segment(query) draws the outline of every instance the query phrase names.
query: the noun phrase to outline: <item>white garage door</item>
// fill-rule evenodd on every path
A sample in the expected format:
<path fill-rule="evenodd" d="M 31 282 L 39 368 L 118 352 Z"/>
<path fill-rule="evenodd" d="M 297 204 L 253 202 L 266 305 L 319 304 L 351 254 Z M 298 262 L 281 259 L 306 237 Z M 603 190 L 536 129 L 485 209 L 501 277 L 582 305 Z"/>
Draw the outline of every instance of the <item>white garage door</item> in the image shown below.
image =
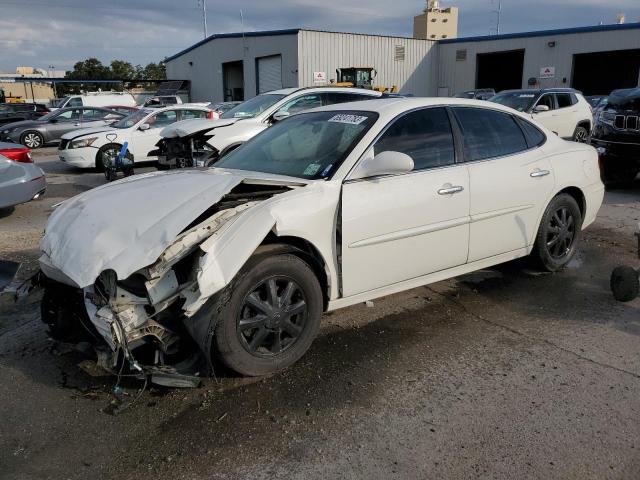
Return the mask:
<path fill-rule="evenodd" d="M 257 59 L 258 81 L 258 94 L 282 88 L 282 59 L 281 54 Z"/>

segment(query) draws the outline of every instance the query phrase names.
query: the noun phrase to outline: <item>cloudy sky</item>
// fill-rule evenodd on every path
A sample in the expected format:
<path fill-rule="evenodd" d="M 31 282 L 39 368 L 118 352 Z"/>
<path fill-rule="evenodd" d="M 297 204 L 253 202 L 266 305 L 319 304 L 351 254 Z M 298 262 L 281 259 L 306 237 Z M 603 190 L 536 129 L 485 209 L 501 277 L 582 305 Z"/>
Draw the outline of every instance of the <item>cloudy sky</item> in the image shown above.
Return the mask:
<path fill-rule="evenodd" d="M 196 0 L 0 0 L 0 71 L 13 72 L 18 65 L 28 65 L 47 69 L 50 64 L 59 69 L 68 69 L 77 61 L 91 56 L 108 63 L 113 59 L 123 59 L 138 65 L 158 61 L 177 52 L 203 38 L 202 15 Z M 297 0 L 207 0 L 208 34 L 241 31 L 240 10 L 244 12 L 244 27 L 246 31 L 304 27 L 326 30 L 410 36 L 412 32 L 412 17 L 421 11 L 425 2 L 421 0 L 341 0 L 337 1 Z M 613 23 L 618 13 L 626 12 L 627 22 L 640 21 L 640 0 L 502 0 L 502 33 Z M 460 36 L 485 35 L 495 28 L 497 0 L 455 0 L 441 3 L 460 7 Z"/>

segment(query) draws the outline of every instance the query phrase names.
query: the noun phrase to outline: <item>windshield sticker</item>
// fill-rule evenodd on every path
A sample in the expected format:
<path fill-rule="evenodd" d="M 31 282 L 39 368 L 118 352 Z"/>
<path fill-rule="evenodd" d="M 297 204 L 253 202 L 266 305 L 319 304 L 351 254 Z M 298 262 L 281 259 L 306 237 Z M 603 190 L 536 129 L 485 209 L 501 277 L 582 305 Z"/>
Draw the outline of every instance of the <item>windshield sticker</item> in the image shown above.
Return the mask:
<path fill-rule="evenodd" d="M 521 94 L 520 93 L 519 98 L 532 98 L 536 95 L 532 94 Z"/>
<path fill-rule="evenodd" d="M 334 164 L 329 164 L 323 171 L 321 174 L 321 177 L 326 177 L 330 171 L 333 165 Z"/>
<path fill-rule="evenodd" d="M 318 172 L 322 165 L 317 163 L 313 163 L 309 165 L 308 165 L 306 169 L 304 170 L 303 175 L 307 175 L 310 176 L 314 175 Z"/>
<path fill-rule="evenodd" d="M 345 114 L 339 114 L 334 116 L 328 120 L 329 122 L 340 123 L 350 124 L 354 125 L 358 125 L 366 120 L 369 117 L 364 116 Z"/>

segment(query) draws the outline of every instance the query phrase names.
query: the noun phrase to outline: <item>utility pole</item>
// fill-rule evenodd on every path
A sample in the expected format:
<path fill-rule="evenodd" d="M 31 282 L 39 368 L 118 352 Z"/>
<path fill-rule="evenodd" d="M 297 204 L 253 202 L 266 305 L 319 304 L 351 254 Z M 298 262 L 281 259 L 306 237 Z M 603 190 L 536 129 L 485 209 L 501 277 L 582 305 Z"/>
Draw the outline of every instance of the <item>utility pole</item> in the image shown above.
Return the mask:
<path fill-rule="evenodd" d="M 496 34 L 499 35 L 500 33 L 501 16 L 502 6 L 502 0 L 498 0 L 498 9 L 493 12 L 497 14 Z M 493 2 L 493 0 L 492 0 L 492 4 Z"/>
<path fill-rule="evenodd" d="M 198 4 L 202 6 L 203 20 L 204 38 L 206 39 L 208 35 L 207 30 L 207 21 L 206 4 L 206 0 L 198 0 Z"/>
<path fill-rule="evenodd" d="M 52 79 L 55 71 L 55 66 L 51 65 L 49 65 L 48 68 L 49 68 L 51 72 L 49 75 Z M 57 96 L 55 80 L 52 80 L 52 85 L 54 94 L 54 98 L 57 98 Z"/>

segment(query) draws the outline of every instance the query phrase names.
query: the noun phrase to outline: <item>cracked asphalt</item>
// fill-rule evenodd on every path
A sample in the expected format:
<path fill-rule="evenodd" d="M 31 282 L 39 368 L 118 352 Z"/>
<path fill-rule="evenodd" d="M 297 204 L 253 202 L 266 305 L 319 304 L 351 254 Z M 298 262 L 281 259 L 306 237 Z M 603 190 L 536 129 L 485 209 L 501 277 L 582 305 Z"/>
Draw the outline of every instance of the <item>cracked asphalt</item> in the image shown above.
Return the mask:
<path fill-rule="evenodd" d="M 107 414 L 115 378 L 91 376 L 78 366 L 84 358 L 51 341 L 39 319 L 37 298 L 24 306 L 0 305 L 0 477 L 10 479 L 219 479 L 326 479 L 491 478 L 636 479 L 640 477 L 640 299 L 623 305 L 614 301 L 607 286 L 610 272 L 617 264 L 639 265 L 633 233 L 640 219 L 640 183 L 608 192 L 597 222 L 584 233 L 579 253 L 565 272 L 542 275 L 522 260 L 377 300 L 372 307 L 359 305 L 325 315 L 319 336 L 304 359 L 282 374 L 260 379 L 241 379 L 222 371 L 197 389 L 173 390 L 149 387 L 127 378 L 122 383 L 127 401 L 137 399 L 118 416 Z M 48 148 L 35 158 L 48 174 L 49 191 L 43 200 L 0 212 L 0 258 L 24 261 L 23 277 L 36 268 L 38 240 L 53 204 L 104 181 L 98 173 L 76 171 L 57 161 Z"/>

